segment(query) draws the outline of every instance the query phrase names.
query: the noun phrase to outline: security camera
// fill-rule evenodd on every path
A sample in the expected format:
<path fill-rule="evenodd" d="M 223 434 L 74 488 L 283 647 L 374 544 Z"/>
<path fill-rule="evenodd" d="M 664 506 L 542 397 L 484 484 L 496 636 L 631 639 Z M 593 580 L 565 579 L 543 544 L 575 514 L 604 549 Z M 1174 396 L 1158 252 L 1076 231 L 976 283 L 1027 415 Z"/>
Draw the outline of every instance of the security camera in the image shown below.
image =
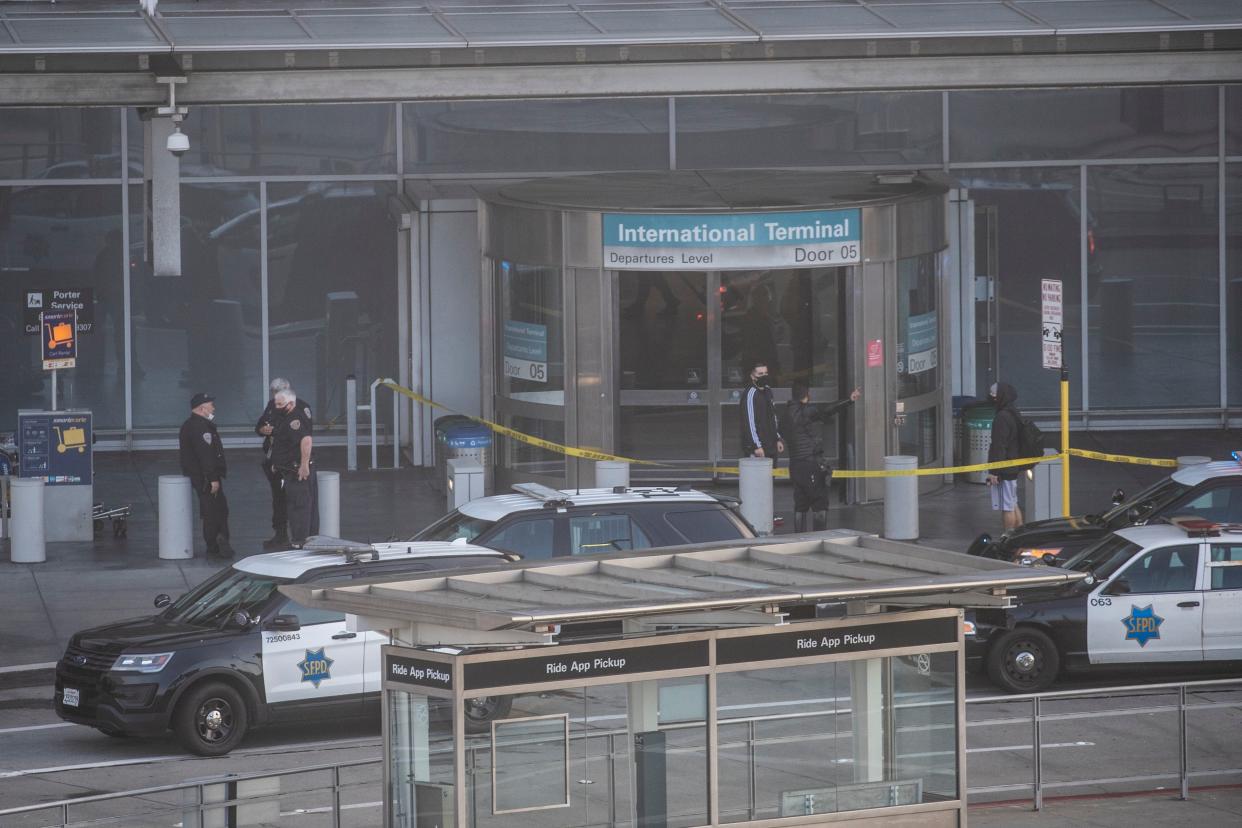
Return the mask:
<path fill-rule="evenodd" d="M 190 150 L 190 142 L 188 136 L 181 132 L 179 126 L 176 126 L 174 132 L 167 137 L 166 147 L 169 152 L 178 157 L 183 155 Z"/>

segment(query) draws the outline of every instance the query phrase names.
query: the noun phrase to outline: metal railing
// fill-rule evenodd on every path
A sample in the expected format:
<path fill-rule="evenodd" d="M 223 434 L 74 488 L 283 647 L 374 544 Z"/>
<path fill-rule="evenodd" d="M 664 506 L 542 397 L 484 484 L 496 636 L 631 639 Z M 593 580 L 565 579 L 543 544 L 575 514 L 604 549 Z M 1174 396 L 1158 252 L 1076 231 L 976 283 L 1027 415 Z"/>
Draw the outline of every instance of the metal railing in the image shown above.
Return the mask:
<path fill-rule="evenodd" d="M 968 711 L 999 705 L 1026 705 L 1029 712 L 1023 715 L 966 721 L 966 729 L 1025 727 L 1031 734 L 1031 746 L 1004 746 L 1006 751 L 1030 750 L 1030 781 L 970 787 L 966 791 L 968 800 L 990 794 L 1027 792 L 1035 810 L 1043 808 L 1045 792 L 1054 789 L 1128 785 L 1177 780 L 1181 799 L 1188 799 L 1193 780 L 1227 776 L 1242 777 L 1242 766 L 1199 770 L 1191 769 L 1188 713 L 1209 710 L 1242 710 L 1242 679 L 1222 679 L 973 698 L 966 701 Z M 164 804 L 140 814 L 143 820 L 174 812 L 186 828 L 198 828 L 227 819 L 231 809 L 267 805 L 298 794 L 283 787 L 284 778 L 317 773 L 331 773 L 331 783 L 314 787 L 317 794 L 330 793 L 331 804 L 313 810 L 328 817 L 333 828 L 342 825 L 342 793 L 379 785 L 382 774 L 382 757 L 305 767 L 272 773 L 234 774 L 197 781 L 78 798 L 0 810 L 0 824 L 9 825 L 11 818 L 55 811 L 58 821 L 37 823 L 41 826 L 133 825 L 138 815 L 70 819 L 87 806 L 126 799 L 139 800 L 152 807 L 156 795 L 182 792 L 181 804 Z M 1174 772 L 1055 781 L 1045 780 L 1044 728 L 1051 723 L 1102 720 L 1177 713 L 1178 770 Z M 825 716 L 826 710 L 809 713 L 785 713 L 727 720 L 730 726 L 747 726 L 749 739 L 729 741 L 730 746 L 747 749 L 751 768 L 746 812 L 755 819 L 758 799 L 754 778 L 757 743 L 770 745 L 791 739 L 779 737 L 757 738 L 756 723 Z M 1129 699 L 1176 695 L 1175 702 L 1052 713 L 1047 707 L 1061 701 Z M 576 734 L 571 739 L 606 739 L 607 749 L 596 757 L 608 760 L 608 786 L 615 808 L 615 765 L 629 754 L 617 749 L 616 739 L 628 732 L 624 727 Z M 352 782 L 341 779 L 343 770 L 375 766 L 368 778 Z M 1227 692 L 1239 693 L 1237 700 L 1191 702 L 1193 696 Z M 472 778 L 480 766 L 476 755 L 480 745 L 467 746 L 467 778 Z M 693 723 L 667 726 L 669 730 L 704 726 Z M 344 807 L 381 807 L 382 801 Z M 813 734 L 802 734 L 796 741 L 804 741 Z M 695 752 L 702 748 L 691 747 L 680 752 Z M 615 813 L 606 824 L 617 824 Z M 1159 746 L 1148 742 L 1147 747 L 1153 751 Z"/>

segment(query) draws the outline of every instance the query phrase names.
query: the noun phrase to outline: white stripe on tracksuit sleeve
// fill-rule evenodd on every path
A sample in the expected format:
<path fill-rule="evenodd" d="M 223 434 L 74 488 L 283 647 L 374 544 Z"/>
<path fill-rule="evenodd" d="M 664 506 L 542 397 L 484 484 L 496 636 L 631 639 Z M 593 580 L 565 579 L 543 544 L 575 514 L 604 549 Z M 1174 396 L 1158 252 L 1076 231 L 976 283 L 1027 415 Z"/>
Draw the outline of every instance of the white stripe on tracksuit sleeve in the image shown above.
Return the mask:
<path fill-rule="evenodd" d="M 755 447 L 762 447 L 761 441 L 757 433 L 757 426 L 754 409 L 754 397 L 757 392 L 756 388 L 752 386 L 747 392 L 746 401 L 747 415 L 751 438 Z"/>

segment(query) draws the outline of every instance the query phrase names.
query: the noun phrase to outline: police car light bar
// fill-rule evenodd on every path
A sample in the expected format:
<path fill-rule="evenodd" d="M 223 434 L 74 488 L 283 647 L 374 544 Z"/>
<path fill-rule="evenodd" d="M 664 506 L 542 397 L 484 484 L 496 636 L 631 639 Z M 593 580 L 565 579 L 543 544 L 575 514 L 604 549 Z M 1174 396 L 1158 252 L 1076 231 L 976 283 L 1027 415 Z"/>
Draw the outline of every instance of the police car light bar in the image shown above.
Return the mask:
<path fill-rule="evenodd" d="M 371 561 L 378 561 L 380 557 L 379 550 L 370 544 L 352 541 L 331 536 L 315 535 L 307 539 L 302 546 L 302 551 L 314 554 L 331 555 L 343 555 L 348 563 L 353 563 L 369 557 Z"/>
<path fill-rule="evenodd" d="M 1234 462 L 1242 463 L 1242 450 L 1235 450 L 1231 452 L 1231 457 L 1236 461 Z"/>
<path fill-rule="evenodd" d="M 513 490 L 543 503 L 546 508 L 558 508 L 572 506 L 572 502 L 565 493 L 537 483 L 522 483 L 511 486 Z"/>

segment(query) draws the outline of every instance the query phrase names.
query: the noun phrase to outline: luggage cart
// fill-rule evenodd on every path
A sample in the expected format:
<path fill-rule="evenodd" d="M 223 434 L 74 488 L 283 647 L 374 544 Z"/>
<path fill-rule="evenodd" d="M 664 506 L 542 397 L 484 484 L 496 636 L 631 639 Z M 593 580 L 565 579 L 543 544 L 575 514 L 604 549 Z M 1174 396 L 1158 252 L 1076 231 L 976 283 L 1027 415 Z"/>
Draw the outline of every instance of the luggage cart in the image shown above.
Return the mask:
<path fill-rule="evenodd" d="M 93 504 L 92 516 L 94 534 L 98 536 L 102 533 L 105 520 L 110 522 L 113 538 L 127 538 L 128 528 L 127 522 L 132 508 L 129 504 L 110 508 L 101 503 Z"/>

